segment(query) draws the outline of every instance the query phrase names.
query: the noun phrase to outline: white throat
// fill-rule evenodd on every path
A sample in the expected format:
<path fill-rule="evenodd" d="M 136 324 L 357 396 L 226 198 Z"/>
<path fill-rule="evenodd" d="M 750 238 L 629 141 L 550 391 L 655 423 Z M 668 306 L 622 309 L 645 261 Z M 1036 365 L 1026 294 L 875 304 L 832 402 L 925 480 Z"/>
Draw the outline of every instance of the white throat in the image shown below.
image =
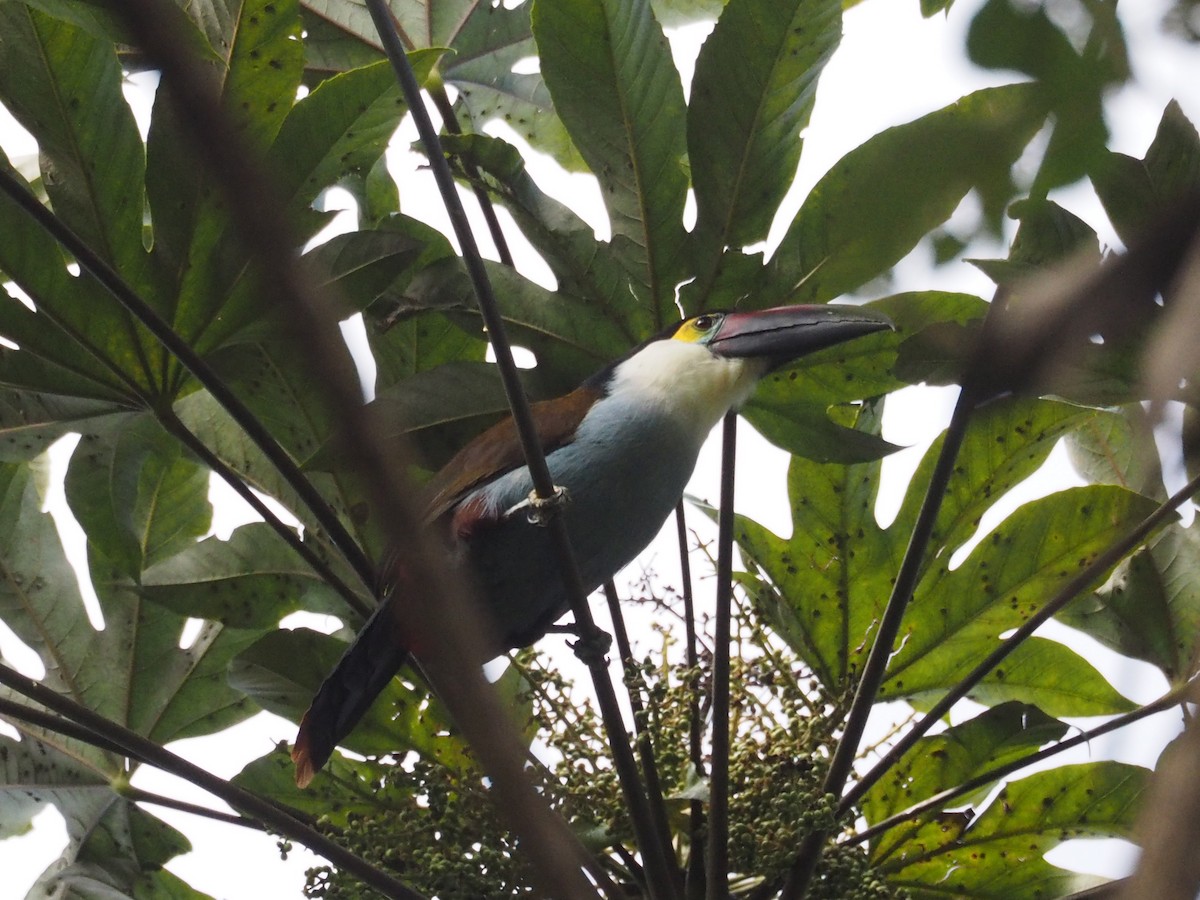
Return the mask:
<path fill-rule="evenodd" d="M 667 339 L 651 343 L 615 368 L 609 390 L 611 397 L 656 408 L 694 429 L 698 441 L 702 441 L 725 413 L 745 403 L 766 369 L 766 361 L 717 357 L 702 345 Z"/>

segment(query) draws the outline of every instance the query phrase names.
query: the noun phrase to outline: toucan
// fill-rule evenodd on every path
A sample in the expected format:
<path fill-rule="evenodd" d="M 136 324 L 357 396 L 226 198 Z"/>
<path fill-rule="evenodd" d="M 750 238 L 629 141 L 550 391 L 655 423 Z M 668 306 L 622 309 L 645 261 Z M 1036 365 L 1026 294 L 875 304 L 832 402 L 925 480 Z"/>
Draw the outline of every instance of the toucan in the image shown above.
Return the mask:
<path fill-rule="evenodd" d="M 600 370 L 567 395 L 531 405 L 537 432 L 554 483 L 567 493 L 562 510 L 585 588 L 591 592 L 634 559 L 653 539 L 680 500 L 706 436 L 727 412 L 742 405 L 763 375 L 809 353 L 893 326 L 886 318 L 870 310 L 846 305 L 807 305 L 753 311 L 709 312 L 678 322 Z M 533 486 L 511 416 L 472 439 L 425 485 L 424 519 L 475 584 L 488 622 L 484 632 L 495 654 L 535 643 L 570 608 L 548 531 L 530 515 L 529 499 Z M 402 563 L 392 561 L 383 575 L 393 585 L 318 691 L 301 722 L 292 753 L 297 784 L 306 786 L 413 652 L 394 622 L 403 605 L 422 601 L 403 590 Z"/>

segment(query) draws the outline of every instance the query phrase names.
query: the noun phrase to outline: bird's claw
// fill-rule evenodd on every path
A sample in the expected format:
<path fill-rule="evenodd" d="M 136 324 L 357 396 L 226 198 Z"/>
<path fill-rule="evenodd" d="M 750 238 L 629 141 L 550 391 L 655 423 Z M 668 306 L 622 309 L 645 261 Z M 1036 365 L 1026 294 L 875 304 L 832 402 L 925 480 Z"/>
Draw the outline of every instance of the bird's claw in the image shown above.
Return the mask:
<path fill-rule="evenodd" d="M 536 489 L 530 492 L 527 498 L 506 511 L 503 517 L 507 518 L 518 511 L 528 509 L 527 517 L 528 523 L 543 527 L 547 526 L 554 514 L 571 500 L 570 495 L 566 488 L 555 485 L 551 496 L 543 498 L 538 493 Z"/>

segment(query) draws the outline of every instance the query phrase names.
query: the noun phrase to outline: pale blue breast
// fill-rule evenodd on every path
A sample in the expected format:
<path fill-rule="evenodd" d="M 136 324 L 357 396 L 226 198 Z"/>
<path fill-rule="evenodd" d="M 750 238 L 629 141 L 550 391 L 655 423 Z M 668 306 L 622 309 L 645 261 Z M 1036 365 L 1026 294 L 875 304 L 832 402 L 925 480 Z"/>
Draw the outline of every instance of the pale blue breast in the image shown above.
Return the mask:
<path fill-rule="evenodd" d="M 582 423 L 576 441 L 552 452 L 547 459 L 555 484 L 566 488 L 571 498 L 564 513 L 584 583 L 589 593 L 634 558 L 655 536 L 681 496 L 694 467 L 699 448 L 693 429 L 685 428 L 653 406 L 636 411 L 625 404 L 599 401 Z M 499 647 L 524 646 L 534 641 L 569 608 L 548 530 L 530 523 L 524 511 L 517 511 L 501 525 L 485 529 L 467 545 L 467 558 L 497 626 Z M 533 488 L 527 469 L 522 466 L 482 490 L 497 509 L 507 510 L 524 500 Z"/>

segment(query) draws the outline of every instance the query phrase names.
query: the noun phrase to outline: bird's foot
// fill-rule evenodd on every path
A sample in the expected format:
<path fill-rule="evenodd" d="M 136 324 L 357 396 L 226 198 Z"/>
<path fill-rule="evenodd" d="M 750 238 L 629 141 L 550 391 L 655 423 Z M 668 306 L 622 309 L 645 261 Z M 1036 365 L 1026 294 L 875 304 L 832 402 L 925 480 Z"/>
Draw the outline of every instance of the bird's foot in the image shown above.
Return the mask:
<path fill-rule="evenodd" d="M 540 497 L 536 490 L 530 492 L 527 498 L 506 510 L 503 518 L 507 518 L 520 510 L 527 510 L 527 520 L 532 524 L 545 527 L 556 513 L 570 501 L 570 495 L 566 488 L 555 485 L 553 494 L 548 497 Z"/>
<path fill-rule="evenodd" d="M 586 665 L 592 667 L 605 665 L 607 655 L 612 643 L 612 637 L 606 632 L 596 627 L 590 635 L 582 636 L 576 641 L 570 644 L 576 656 Z"/>

